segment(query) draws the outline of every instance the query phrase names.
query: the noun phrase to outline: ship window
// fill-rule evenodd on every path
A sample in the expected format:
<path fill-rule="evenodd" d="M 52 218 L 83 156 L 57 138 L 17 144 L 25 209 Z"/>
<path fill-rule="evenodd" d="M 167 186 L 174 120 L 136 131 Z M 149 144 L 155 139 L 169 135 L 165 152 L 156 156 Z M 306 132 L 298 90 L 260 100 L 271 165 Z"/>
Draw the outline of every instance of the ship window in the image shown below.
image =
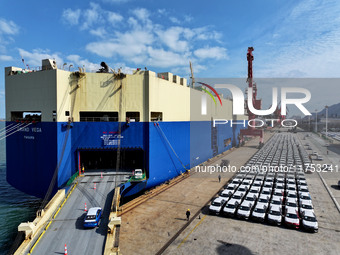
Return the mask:
<path fill-rule="evenodd" d="M 118 120 L 118 112 L 80 112 L 80 121 L 83 122 L 117 122 Z"/>
<path fill-rule="evenodd" d="M 14 121 L 41 121 L 41 112 L 39 111 L 31 111 L 29 112 L 11 112 L 11 120 Z"/>
<path fill-rule="evenodd" d="M 70 112 L 69 111 L 65 111 L 65 116 L 70 116 Z"/>
<path fill-rule="evenodd" d="M 162 112 L 151 112 L 151 121 L 162 121 Z"/>
<path fill-rule="evenodd" d="M 140 120 L 140 112 L 126 112 L 126 117 L 128 121 L 128 118 L 130 122 L 139 122 Z"/>

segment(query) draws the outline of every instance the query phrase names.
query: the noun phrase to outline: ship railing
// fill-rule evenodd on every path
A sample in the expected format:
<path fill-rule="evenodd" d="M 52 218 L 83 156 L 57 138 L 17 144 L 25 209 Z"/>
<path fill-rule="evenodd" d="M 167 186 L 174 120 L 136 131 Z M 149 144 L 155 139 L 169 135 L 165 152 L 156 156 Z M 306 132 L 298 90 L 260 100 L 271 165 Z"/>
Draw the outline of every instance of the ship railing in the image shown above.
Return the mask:
<path fill-rule="evenodd" d="M 118 122 L 118 117 L 80 117 L 80 121 L 83 122 Z"/>

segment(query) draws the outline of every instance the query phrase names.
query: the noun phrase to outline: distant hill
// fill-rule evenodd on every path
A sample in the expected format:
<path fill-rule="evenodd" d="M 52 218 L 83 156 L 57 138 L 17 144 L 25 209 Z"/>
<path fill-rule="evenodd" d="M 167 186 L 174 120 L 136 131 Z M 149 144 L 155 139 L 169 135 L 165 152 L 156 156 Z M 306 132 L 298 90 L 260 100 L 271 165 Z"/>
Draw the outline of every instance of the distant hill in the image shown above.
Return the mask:
<path fill-rule="evenodd" d="M 340 118 L 340 103 L 336 104 L 329 106 L 328 111 L 328 117 L 331 118 Z M 326 117 L 326 111 L 325 107 L 322 111 L 318 112 L 318 118 L 319 116 L 322 117 Z M 315 116 L 315 113 L 314 114 Z"/>

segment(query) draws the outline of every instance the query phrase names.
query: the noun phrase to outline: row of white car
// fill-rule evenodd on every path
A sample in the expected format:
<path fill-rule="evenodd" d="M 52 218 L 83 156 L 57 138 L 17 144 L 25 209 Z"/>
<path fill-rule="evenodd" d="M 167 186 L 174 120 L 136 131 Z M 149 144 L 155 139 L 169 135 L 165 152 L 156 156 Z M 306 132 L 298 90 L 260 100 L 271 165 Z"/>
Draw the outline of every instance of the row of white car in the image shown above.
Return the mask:
<path fill-rule="evenodd" d="M 238 173 L 225 188 L 220 194 L 220 196 L 213 200 L 209 208 L 210 213 L 219 214 L 246 219 L 263 222 L 267 219 L 269 223 L 280 225 L 284 222 L 289 227 L 299 228 L 301 223 L 304 228 L 316 232 L 318 231 L 318 224 L 314 212 L 311 197 L 309 193 L 305 177 L 303 172 L 286 173 L 282 172 L 265 172 L 261 171 L 244 173 Z M 297 145 L 296 141 L 291 134 L 285 135 L 280 134 L 273 137 L 273 139 L 260 150 L 249 160 L 248 164 L 255 164 L 262 159 L 267 160 L 270 154 L 276 156 L 276 152 L 279 151 L 278 157 L 283 160 L 285 156 L 287 161 L 291 155 L 298 163 L 300 155 L 299 150 L 292 149 Z M 263 156 L 267 152 L 267 157 Z"/>
<path fill-rule="evenodd" d="M 253 166 L 257 166 L 258 168 L 269 167 L 269 166 L 274 167 L 282 166 L 291 167 L 295 167 L 294 171 L 295 170 L 303 170 L 305 166 L 311 163 L 311 161 L 307 153 L 301 144 L 297 137 L 289 133 L 285 134 L 281 133 L 275 135 L 264 145 L 262 149 L 256 152 L 246 165 L 249 168 Z"/>

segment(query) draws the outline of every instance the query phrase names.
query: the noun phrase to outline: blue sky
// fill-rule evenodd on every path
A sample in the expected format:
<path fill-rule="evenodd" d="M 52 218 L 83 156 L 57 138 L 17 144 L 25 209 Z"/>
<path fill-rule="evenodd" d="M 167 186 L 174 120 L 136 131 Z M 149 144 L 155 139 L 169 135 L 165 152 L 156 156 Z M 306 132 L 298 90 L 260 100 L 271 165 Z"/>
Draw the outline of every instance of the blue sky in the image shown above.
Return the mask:
<path fill-rule="evenodd" d="M 43 58 L 55 58 L 59 67 L 65 63 L 72 64 L 76 67 L 85 65 L 87 70 L 96 70 L 100 61 L 106 61 L 114 69 L 121 67 L 126 71 L 139 67 L 145 67 L 156 72 L 169 71 L 189 78 L 189 59 L 193 62 L 196 77 L 246 77 L 247 73 L 246 51 L 248 46 L 254 46 L 254 77 L 339 77 L 340 71 L 340 28 L 340 2 L 335 0 L 311 0 L 307 1 L 289 0 L 284 1 L 274 0 L 220 0 L 210 1 L 114 0 L 80 1 L 60 0 L 56 2 L 35 0 L 30 2 L 18 1 L 14 4 L 8 1 L 2 1 L 0 5 L 0 118 L 4 117 L 4 66 L 13 66 L 23 67 L 21 55 L 32 69 L 40 65 Z"/>

